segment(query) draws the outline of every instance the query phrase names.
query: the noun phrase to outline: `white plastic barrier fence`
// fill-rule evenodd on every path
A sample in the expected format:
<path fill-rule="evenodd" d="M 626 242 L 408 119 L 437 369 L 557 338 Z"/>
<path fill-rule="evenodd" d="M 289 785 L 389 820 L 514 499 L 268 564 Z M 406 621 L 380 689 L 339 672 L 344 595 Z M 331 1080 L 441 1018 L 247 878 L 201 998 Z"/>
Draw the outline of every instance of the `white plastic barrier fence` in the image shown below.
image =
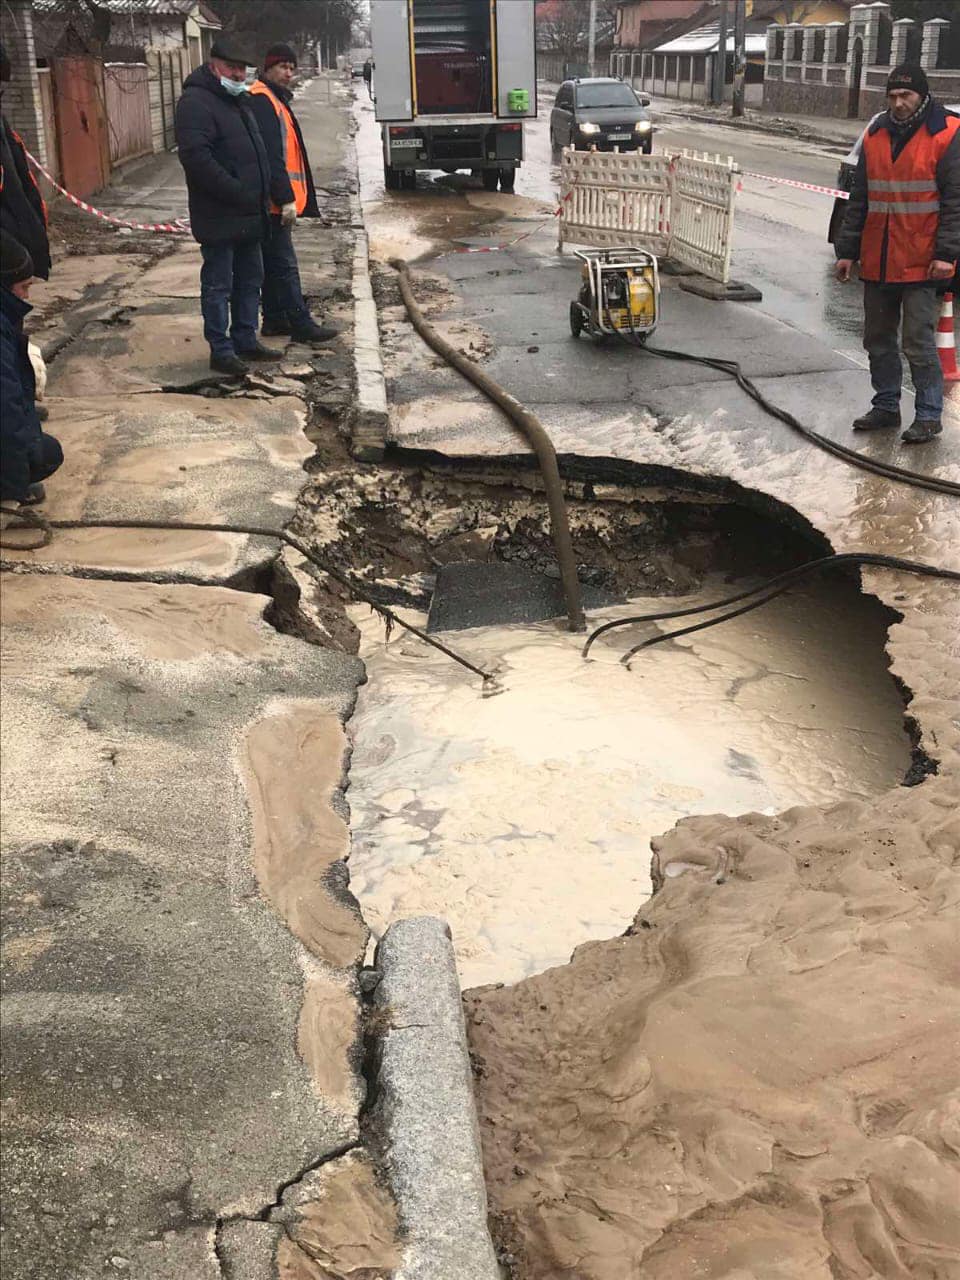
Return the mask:
<path fill-rule="evenodd" d="M 597 247 L 618 245 L 628 241 L 659 255 L 665 254 L 669 243 L 670 157 L 663 155 L 648 156 L 637 153 L 583 152 L 566 148 L 561 155 L 561 195 L 559 225 L 560 247 L 566 242 L 586 244 Z"/>
<path fill-rule="evenodd" d="M 741 173 L 732 158 L 684 152 L 674 156 L 608 152 L 580 152 L 567 148 L 561 154 L 561 195 L 559 213 L 559 244 L 576 243 L 599 247 L 626 243 L 681 262 L 711 278 L 726 283 L 729 279 L 735 197 Z"/>
<path fill-rule="evenodd" d="M 672 174 L 669 256 L 710 278 L 726 284 L 729 280 L 734 221 L 735 196 L 739 185 L 739 170 L 731 157 L 709 157 L 686 151 L 676 158 Z"/>

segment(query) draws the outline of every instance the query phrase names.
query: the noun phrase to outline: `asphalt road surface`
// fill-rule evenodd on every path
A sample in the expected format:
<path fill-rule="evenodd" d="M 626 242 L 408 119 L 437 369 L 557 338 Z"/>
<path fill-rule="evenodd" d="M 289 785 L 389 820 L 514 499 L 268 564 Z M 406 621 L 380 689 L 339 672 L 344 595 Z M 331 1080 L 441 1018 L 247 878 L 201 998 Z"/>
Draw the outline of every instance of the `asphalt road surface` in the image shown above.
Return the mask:
<path fill-rule="evenodd" d="M 760 307 L 788 325 L 819 339 L 864 367 L 866 362 L 861 346 L 861 292 L 858 284 L 839 285 L 832 277 L 834 253 L 825 236 L 833 203 L 831 197 L 745 177 L 737 206 L 733 261 L 733 277 L 756 285 L 764 294 Z M 842 149 L 685 119 L 657 110 L 656 99 L 651 108 L 656 129 L 655 150 L 693 149 L 714 154 L 733 155 L 743 170 L 828 186 L 835 184 Z M 428 194 L 456 199 L 462 181 L 437 174 L 420 174 L 417 193 L 383 193 L 379 132 L 370 102 L 362 94 L 358 102 L 360 131 L 357 139 L 364 201 L 400 201 L 405 218 L 436 224 L 438 209 L 434 200 L 417 200 Z M 548 86 L 539 93 L 539 118 L 526 123 L 526 159 L 517 176 L 516 194 L 553 204 L 559 187 L 559 167 L 549 143 L 549 116 L 554 94 Z"/>

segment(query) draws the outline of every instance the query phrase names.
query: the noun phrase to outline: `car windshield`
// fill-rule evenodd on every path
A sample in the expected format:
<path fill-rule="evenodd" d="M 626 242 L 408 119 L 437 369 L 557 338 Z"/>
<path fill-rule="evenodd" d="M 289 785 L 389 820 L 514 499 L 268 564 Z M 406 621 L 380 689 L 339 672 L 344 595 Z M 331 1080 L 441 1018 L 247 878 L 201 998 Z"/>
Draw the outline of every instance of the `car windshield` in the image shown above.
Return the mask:
<path fill-rule="evenodd" d="M 577 107 L 603 108 L 608 107 L 638 107 L 638 101 L 630 87 L 621 83 L 602 83 L 590 85 L 579 85 L 576 92 Z"/>

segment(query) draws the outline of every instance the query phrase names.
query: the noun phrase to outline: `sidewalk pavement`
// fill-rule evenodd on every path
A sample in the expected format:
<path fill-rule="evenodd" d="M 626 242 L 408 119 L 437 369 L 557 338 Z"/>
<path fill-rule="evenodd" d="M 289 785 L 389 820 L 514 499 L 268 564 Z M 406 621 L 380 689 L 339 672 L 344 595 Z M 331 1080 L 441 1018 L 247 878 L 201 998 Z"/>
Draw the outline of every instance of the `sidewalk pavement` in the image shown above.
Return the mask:
<path fill-rule="evenodd" d="M 733 119 L 730 106 L 717 107 L 695 102 L 688 103 L 665 98 L 653 100 L 652 109 L 660 116 L 670 116 L 764 133 L 783 135 L 849 150 L 863 131 L 869 121 L 821 116 L 775 114 L 750 108 L 746 109 L 743 117 Z"/>
<path fill-rule="evenodd" d="M 371 1272 L 392 1252 L 392 1207 L 377 1185 L 359 1135 L 365 1092 L 358 976 L 368 933 L 346 884 L 345 721 L 364 673 L 358 659 L 282 634 L 271 624 L 277 542 L 240 533 L 82 529 L 57 533 L 42 551 L 3 551 L 4 1166 L 4 1277 L 82 1280 L 116 1272 L 151 1280 L 307 1275 L 334 1257 L 325 1204 L 363 1204 Z M 296 238 L 308 294 L 324 295 L 346 332 L 327 350 L 287 347 L 283 363 L 228 390 L 212 388 L 198 307 L 199 251 L 191 239 L 168 239 L 161 248 L 104 228 L 97 251 L 55 263 L 51 284 L 39 291 L 34 336 L 49 350 L 49 427 L 63 442 L 67 463 L 47 484 L 49 518 L 241 523 L 280 528 L 293 518 L 308 456 L 308 397 L 338 414 L 350 396 L 350 287 L 354 242 L 345 176 L 347 96 L 336 86 L 329 106 L 318 84 L 301 114 L 331 225 L 302 224 Z M 164 156 L 100 198 L 107 209 L 168 217 L 186 213 L 185 192 L 170 157 Z"/>

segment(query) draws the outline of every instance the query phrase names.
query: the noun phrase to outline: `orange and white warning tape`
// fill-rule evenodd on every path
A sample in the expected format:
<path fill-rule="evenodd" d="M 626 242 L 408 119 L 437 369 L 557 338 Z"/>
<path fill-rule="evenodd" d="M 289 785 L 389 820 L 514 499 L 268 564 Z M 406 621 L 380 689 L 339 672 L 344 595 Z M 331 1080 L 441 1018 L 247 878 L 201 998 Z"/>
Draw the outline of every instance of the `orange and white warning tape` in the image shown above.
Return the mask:
<path fill-rule="evenodd" d="M 143 224 L 115 217 L 100 210 L 80 199 L 57 182 L 53 177 L 26 148 L 25 153 L 29 161 L 44 178 L 73 204 L 84 211 L 105 221 L 118 226 L 143 231 L 177 234 L 190 234 L 189 220 L 181 218 L 169 223 Z"/>
<path fill-rule="evenodd" d="M 798 189 L 811 191 L 846 200 L 850 199 L 850 193 L 845 191 L 816 184 L 807 183 L 782 177 L 777 177 L 749 171 L 743 171 L 743 176 L 787 186 Z"/>

